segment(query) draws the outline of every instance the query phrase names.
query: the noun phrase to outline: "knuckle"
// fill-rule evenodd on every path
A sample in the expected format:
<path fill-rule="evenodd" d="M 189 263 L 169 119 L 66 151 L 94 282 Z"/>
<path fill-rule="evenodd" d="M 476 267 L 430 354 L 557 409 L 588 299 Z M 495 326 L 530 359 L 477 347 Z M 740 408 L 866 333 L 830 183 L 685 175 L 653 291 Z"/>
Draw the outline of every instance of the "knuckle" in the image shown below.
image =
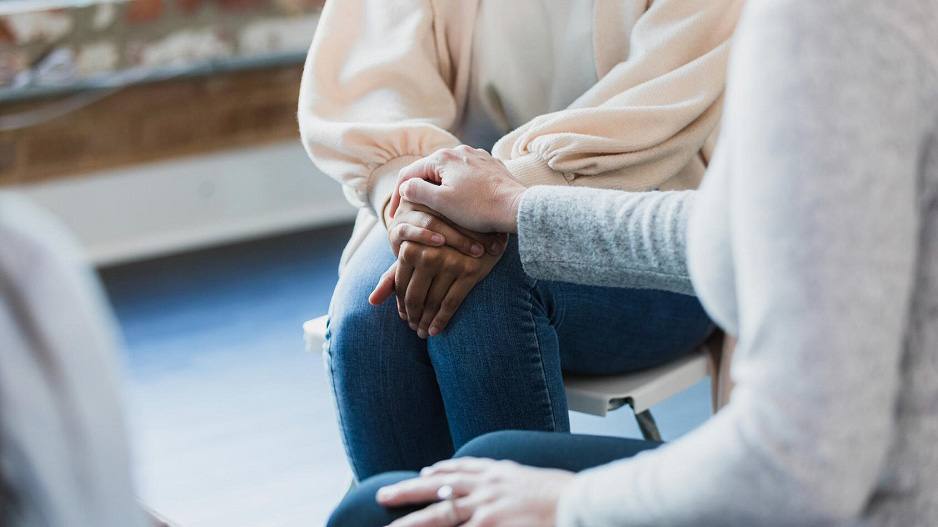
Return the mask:
<path fill-rule="evenodd" d="M 426 229 L 435 231 L 439 228 L 440 220 L 432 215 L 425 213 L 421 213 L 419 219 L 417 222 L 418 226 Z"/>
<path fill-rule="evenodd" d="M 462 266 L 463 274 L 470 274 L 468 275 L 476 274 L 480 271 L 481 267 L 481 263 L 475 259 L 470 260 L 462 261 Z"/>
<path fill-rule="evenodd" d="M 439 151 L 439 158 L 444 162 L 452 159 L 457 156 L 456 149 L 452 148 L 447 148 Z"/>
<path fill-rule="evenodd" d="M 423 268 L 431 266 L 434 258 L 433 253 L 429 251 L 422 247 L 419 251 L 416 257 L 416 265 Z"/>
<path fill-rule="evenodd" d="M 443 267 L 445 259 L 445 254 L 438 250 L 434 250 L 432 251 L 427 251 L 427 265 L 432 266 L 436 268 Z"/>
<path fill-rule="evenodd" d="M 444 318 L 448 318 L 450 313 L 455 312 L 459 305 L 459 302 L 455 299 L 450 297 L 444 300 L 441 304 L 441 308 L 442 314 Z"/>
<path fill-rule="evenodd" d="M 420 250 L 418 246 L 412 243 L 408 242 L 402 242 L 399 253 L 400 258 L 407 264 L 414 265 L 416 260 L 419 256 Z"/>

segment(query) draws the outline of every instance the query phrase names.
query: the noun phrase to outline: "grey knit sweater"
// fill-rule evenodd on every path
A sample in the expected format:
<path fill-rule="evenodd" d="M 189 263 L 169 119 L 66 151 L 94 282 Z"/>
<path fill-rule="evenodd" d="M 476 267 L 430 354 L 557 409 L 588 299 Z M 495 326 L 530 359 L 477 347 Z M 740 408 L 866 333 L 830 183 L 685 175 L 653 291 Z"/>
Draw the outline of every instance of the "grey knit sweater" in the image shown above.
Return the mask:
<path fill-rule="evenodd" d="M 519 212 L 520 248 L 526 271 L 539 278 L 696 292 L 715 321 L 740 339 L 731 373 L 737 384 L 729 406 L 699 429 L 655 451 L 580 474 L 560 502 L 560 526 L 752 526 L 793 525 L 938 526 L 938 1 L 859 2 L 854 0 L 751 0 L 739 28 L 730 73 L 722 143 L 700 192 L 634 193 L 541 186 L 526 191 Z"/>

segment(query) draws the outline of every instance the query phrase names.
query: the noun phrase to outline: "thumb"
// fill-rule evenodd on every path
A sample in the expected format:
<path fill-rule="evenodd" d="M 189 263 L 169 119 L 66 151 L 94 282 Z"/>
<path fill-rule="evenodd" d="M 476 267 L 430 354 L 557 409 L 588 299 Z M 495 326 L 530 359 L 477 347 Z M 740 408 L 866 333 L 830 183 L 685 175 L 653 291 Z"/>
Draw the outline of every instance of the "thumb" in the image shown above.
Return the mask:
<path fill-rule="evenodd" d="M 423 205 L 442 213 L 441 209 L 445 207 L 446 197 L 446 187 L 434 184 L 424 180 L 415 178 L 403 182 L 400 187 L 400 193 L 402 197 L 410 202 Z"/>
<path fill-rule="evenodd" d="M 440 182 L 440 177 L 436 170 L 434 165 L 426 157 L 417 160 L 406 166 L 399 171 L 398 176 L 389 205 L 389 213 L 392 218 L 394 217 L 398 208 L 399 208 L 401 199 L 400 188 L 403 183 L 411 179 L 419 178 L 438 183 Z"/>
<path fill-rule="evenodd" d="M 381 304 L 389 298 L 394 292 L 395 281 L 394 280 L 397 263 L 395 262 L 382 276 L 372 293 L 369 296 L 369 303 L 376 306 Z"/>

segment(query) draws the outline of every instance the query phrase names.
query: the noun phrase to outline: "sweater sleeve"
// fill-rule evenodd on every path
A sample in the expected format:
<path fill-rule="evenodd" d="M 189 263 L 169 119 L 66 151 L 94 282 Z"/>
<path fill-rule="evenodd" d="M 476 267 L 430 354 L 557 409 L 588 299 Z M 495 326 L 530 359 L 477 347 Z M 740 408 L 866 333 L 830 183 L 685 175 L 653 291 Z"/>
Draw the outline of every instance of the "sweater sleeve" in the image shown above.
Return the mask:
<path fill-rule="evenodd" d="M 525 271 L 535 278 L 604 286 L 659 289 L 693 295 L 693 289 L 687 272 L 685 235 L 688 213 L 693 202 L 694 191 L 649 192 L 637 193 L 581 188 L 568 188 L 552 186 L 536 186 L 525 191 L 519 207 L 518 228 L 520 254 Z"/>
<path fill-rule="evenodd" d="M 654 0 L 637 21 L 631 36 L 628 56 L 609 70 L 595 85 L 566 109 L 537 117 L 504 137 L 493 147 L 493 155 L 502 160 L 517 179 L 525 184 L 580 185 L 594 187 L 615 187 L 625 190 L 646 190 L 657 187 L 680 172 L 701 149 L 718 124 L 730 41 L 742 4 L 742 0 Z"/>
<path fill-rule="evenodd" d="M 732 238 L 740 333 L 732 374 L 737 384 L 730 404 L 702 427 L 658 450 L 580 474 L 560 502 L 559 526 L 843 525 L 859 523 L 883 476 L 894 425 L 902 357 L 919 243 L 919 181 L 917 164 L 928 118 L 921 109 L 935 107 L 922 95 L 923 61 L 910 50 L 902 28 L 892 26 L 882 15 L 890 3 L 859 10 L 852 1 L 759 2 L 744 17 L 730 74 L 728 115 L 722 148 L 729 144 L 736 153 L 730 163 Z"/>
<path fill-rule="evenodd" d="M 453 80 L 442 34 L 442 24 L 435 21 L 433 10 L 428 0 L 335 0 L 326 3 L 304 69 L 299 100 L 298 119 L 303 143 L 310 157 L 321 170 L 344 185 L 345 193 L 352 204 L 380 212 L 390 195 L 398 170 L 409 163 L 438 149 L 458 145 L 458 139 L 448 131 L 456 119 L 457 106 L 452 89 Z"/>

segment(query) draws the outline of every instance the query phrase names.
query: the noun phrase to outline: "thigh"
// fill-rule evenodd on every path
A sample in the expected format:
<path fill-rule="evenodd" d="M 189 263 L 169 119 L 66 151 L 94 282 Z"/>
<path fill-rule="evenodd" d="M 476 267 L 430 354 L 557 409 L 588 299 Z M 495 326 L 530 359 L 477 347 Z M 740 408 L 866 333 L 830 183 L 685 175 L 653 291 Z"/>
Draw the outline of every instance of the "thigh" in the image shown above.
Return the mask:
<path fill-rule="evenodd" d="M 516 239 L 512 238 L 505 253 L 489 275 L 474 287 L 444 332 L 428 341 L 430 353 L 445 402 L 454 444 L 457 448 L 479 435 L 497 430 L 516 429 L 551 431 L 566 431 L 569 426 L 558 348 L 554 332 L 540 305 L 535 302 L 534 293 L 535 281 L 523 272 Z"/>
<path fill-rule="evenodd" d="M 643 451 L 657 448 L 661 443 L 636 439 L 604 436 L 527 431 L 501 431 L 480 436 L 459 449 L 454 457 L 472 457 L 514 461 L 524 465 L 542 468 L 552 468 L 578 472 L 622 459 L 631 457 Z"/>
<path fill-rule="evenodd" d="M 540 282 L 537 287 L 557 335 L 563 369 L 568 372 L 584 374 L 616 374 L 661 365 L 688 353 L 701 344 L 713 329 L 713 325 L 696 297 L 658 290 L 599 287 L 557 282 Z"/>
<path fill-rule="evenodd" d="M 359 479 L 390 470 L 416 469 L 449 456 L 453 450 L 435 374 L 427 353 L 426 343 L 400 319 L 393 298 L 378 307 L 369 304 L 367 298 L 380 276 L 394 262 L 383 228 L 377 227 L 364 241 L 343 271 L 331 303 L 327 335 L 326 360 L 338 411 L 340 429 L 354 471 Z"/>
<path fill-rule="evenodd" d="M 424 506 L 401 507 L 392 509 L 383 507 L 378 504 L 375 498 L 377 492 L 381 487 L 418 477 L 419 473 L 415 471 L 399 471 L 380 474 L 363 481 L 355 488 L 347 494 L 332 513 L 326 527 L 381 527 L 387 525 L 396 519 L 420 509 Z"/>

